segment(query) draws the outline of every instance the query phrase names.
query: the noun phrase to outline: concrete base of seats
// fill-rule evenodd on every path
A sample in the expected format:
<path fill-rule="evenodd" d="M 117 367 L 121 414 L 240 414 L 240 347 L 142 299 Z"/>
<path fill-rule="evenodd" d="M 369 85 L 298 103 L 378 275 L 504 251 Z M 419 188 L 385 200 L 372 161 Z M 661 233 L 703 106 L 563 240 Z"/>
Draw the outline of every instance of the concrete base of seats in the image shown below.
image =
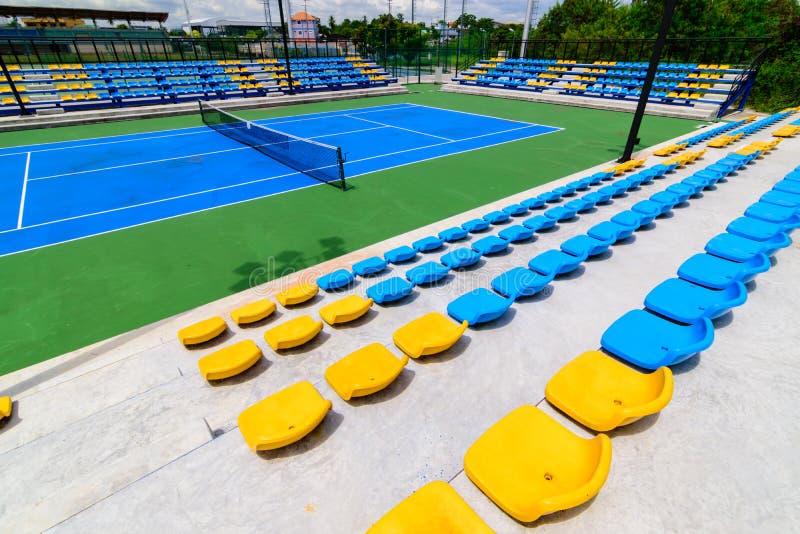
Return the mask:
<path fill-rule="evenodd" d="M 52 110 L 61 108 L 42 108 L 35 115 L 23 117 L 17 116 L 0 118 L 0 132 L 74 125 L 160 117 L 198 113 L 197 102 L 185 102 L 178 104 L 168 104 L 74 111 L 54 115 Z M 271 107 L 283 105 L 401 94 L 408 93 L 406 87 L 400 84 L 394 84 L 383 87 L 364 88 L 286 95 L 279 93 L 272 93 L 264 97 L 217 100 L 208 101 L 228 110 Z"/>
<path fill-rule="evenodd" d="M 442 85 L 442 91 L 446 92 L 513 99 L 609 110 L 613 111 L 634 112 L 638 101 L 630 100 L 619 100 L 604 98 L 583 97 L 575 95 L 568 95 L 546 92 L 507 89 L 452 83 Z M 709 104 L 699 104 L 692 107 L 663 104 L 648 103 L 645 114 L 700 120 L 714 119 L 719 108 Z"/>

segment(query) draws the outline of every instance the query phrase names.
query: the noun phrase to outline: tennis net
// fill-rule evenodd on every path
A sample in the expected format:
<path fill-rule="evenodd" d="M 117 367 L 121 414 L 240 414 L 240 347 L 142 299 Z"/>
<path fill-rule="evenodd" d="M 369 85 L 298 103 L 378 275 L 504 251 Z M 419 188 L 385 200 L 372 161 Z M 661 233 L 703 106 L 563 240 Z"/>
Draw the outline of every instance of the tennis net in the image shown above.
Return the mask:
<path fill-rule="evenodd" d="M 205 124 L 225 136 L 247 145 L 295 170 L 321 181 L 346 190 L 341 148 L 294 136 L 290 134 L 271 129 L 236 116 L 199 100 L 202 119 Z"/>

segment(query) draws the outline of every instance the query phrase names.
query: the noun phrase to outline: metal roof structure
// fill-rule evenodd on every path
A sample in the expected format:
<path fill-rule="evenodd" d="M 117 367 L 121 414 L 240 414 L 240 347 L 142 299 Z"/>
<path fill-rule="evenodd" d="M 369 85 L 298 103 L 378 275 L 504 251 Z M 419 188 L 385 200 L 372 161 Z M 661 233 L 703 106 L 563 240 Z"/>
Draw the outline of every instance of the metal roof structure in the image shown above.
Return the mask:
<path fill-rule="evenodd" d="M 0 17 L 16 17 L 20 16 L 66 18 L 117 21 L 142 21 L 164 23 L 168 17 L 168 13 L 162 12 L 124 11 L 55 7 L 11 6 L 0 6 Z"/>

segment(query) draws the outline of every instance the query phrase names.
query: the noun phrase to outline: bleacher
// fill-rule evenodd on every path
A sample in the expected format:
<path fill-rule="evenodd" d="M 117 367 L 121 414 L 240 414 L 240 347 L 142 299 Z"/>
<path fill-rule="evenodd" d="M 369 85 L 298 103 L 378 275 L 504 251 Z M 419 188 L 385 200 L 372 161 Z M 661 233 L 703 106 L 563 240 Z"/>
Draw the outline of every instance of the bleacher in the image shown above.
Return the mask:
<path fill-rule="evenodd" d="M 228 60 L 53 64 L 27 68 L 17 65 L 9 65 L 10 74 L 24 104 L 34 110 L 72 111 L 99 108 L 179 103 L 188 101 L 256 97 L 275 92 L 289 92 L 288 75 L 285 61 L 277 59 L 257 59 L 253 60 Z M 353 56 L 349 57 L 306 58 L 290 60 L 294 91 L 303 92 L 384 86 L 398 81 L 387 72 L 370 61 Z M 0 83 L 0 115 L 14 115 L 19 113 L 19 107 L 8 83 Z"/>
<path fill-rule="evenodd" d="M 591 63 L 580 63 L 575 60 L 515 59 L 495 58 L 481 61 L 452 79 L 459 84 L 518 90 L 621 100 L 637 100 L 640 96 L 648 64 L 641 62 L 598 61 Z M 650 95 L 650 101 L 654 103 L 684 106 L 694 106 L 699 103 L 720 105 L 730 90 L 736 78 L 744 70 L 725 64 L 660 63 Z"/>

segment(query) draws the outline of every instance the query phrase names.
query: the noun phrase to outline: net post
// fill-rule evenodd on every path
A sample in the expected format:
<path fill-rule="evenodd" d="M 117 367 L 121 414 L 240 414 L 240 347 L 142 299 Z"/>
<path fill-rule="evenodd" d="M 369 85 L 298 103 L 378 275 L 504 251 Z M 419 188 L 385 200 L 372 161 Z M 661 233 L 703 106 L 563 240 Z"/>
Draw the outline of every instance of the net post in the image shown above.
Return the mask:
<path fill-rule="evenodd" d="M 337 152 L 336 150 L 337 158 L 337 163 L 339 175 L 340 186 L 343 192 L 347 190 L 347 188 L 343 166 L 344 160 L 342 156 L 341 147 L 337 147 Z"/>

